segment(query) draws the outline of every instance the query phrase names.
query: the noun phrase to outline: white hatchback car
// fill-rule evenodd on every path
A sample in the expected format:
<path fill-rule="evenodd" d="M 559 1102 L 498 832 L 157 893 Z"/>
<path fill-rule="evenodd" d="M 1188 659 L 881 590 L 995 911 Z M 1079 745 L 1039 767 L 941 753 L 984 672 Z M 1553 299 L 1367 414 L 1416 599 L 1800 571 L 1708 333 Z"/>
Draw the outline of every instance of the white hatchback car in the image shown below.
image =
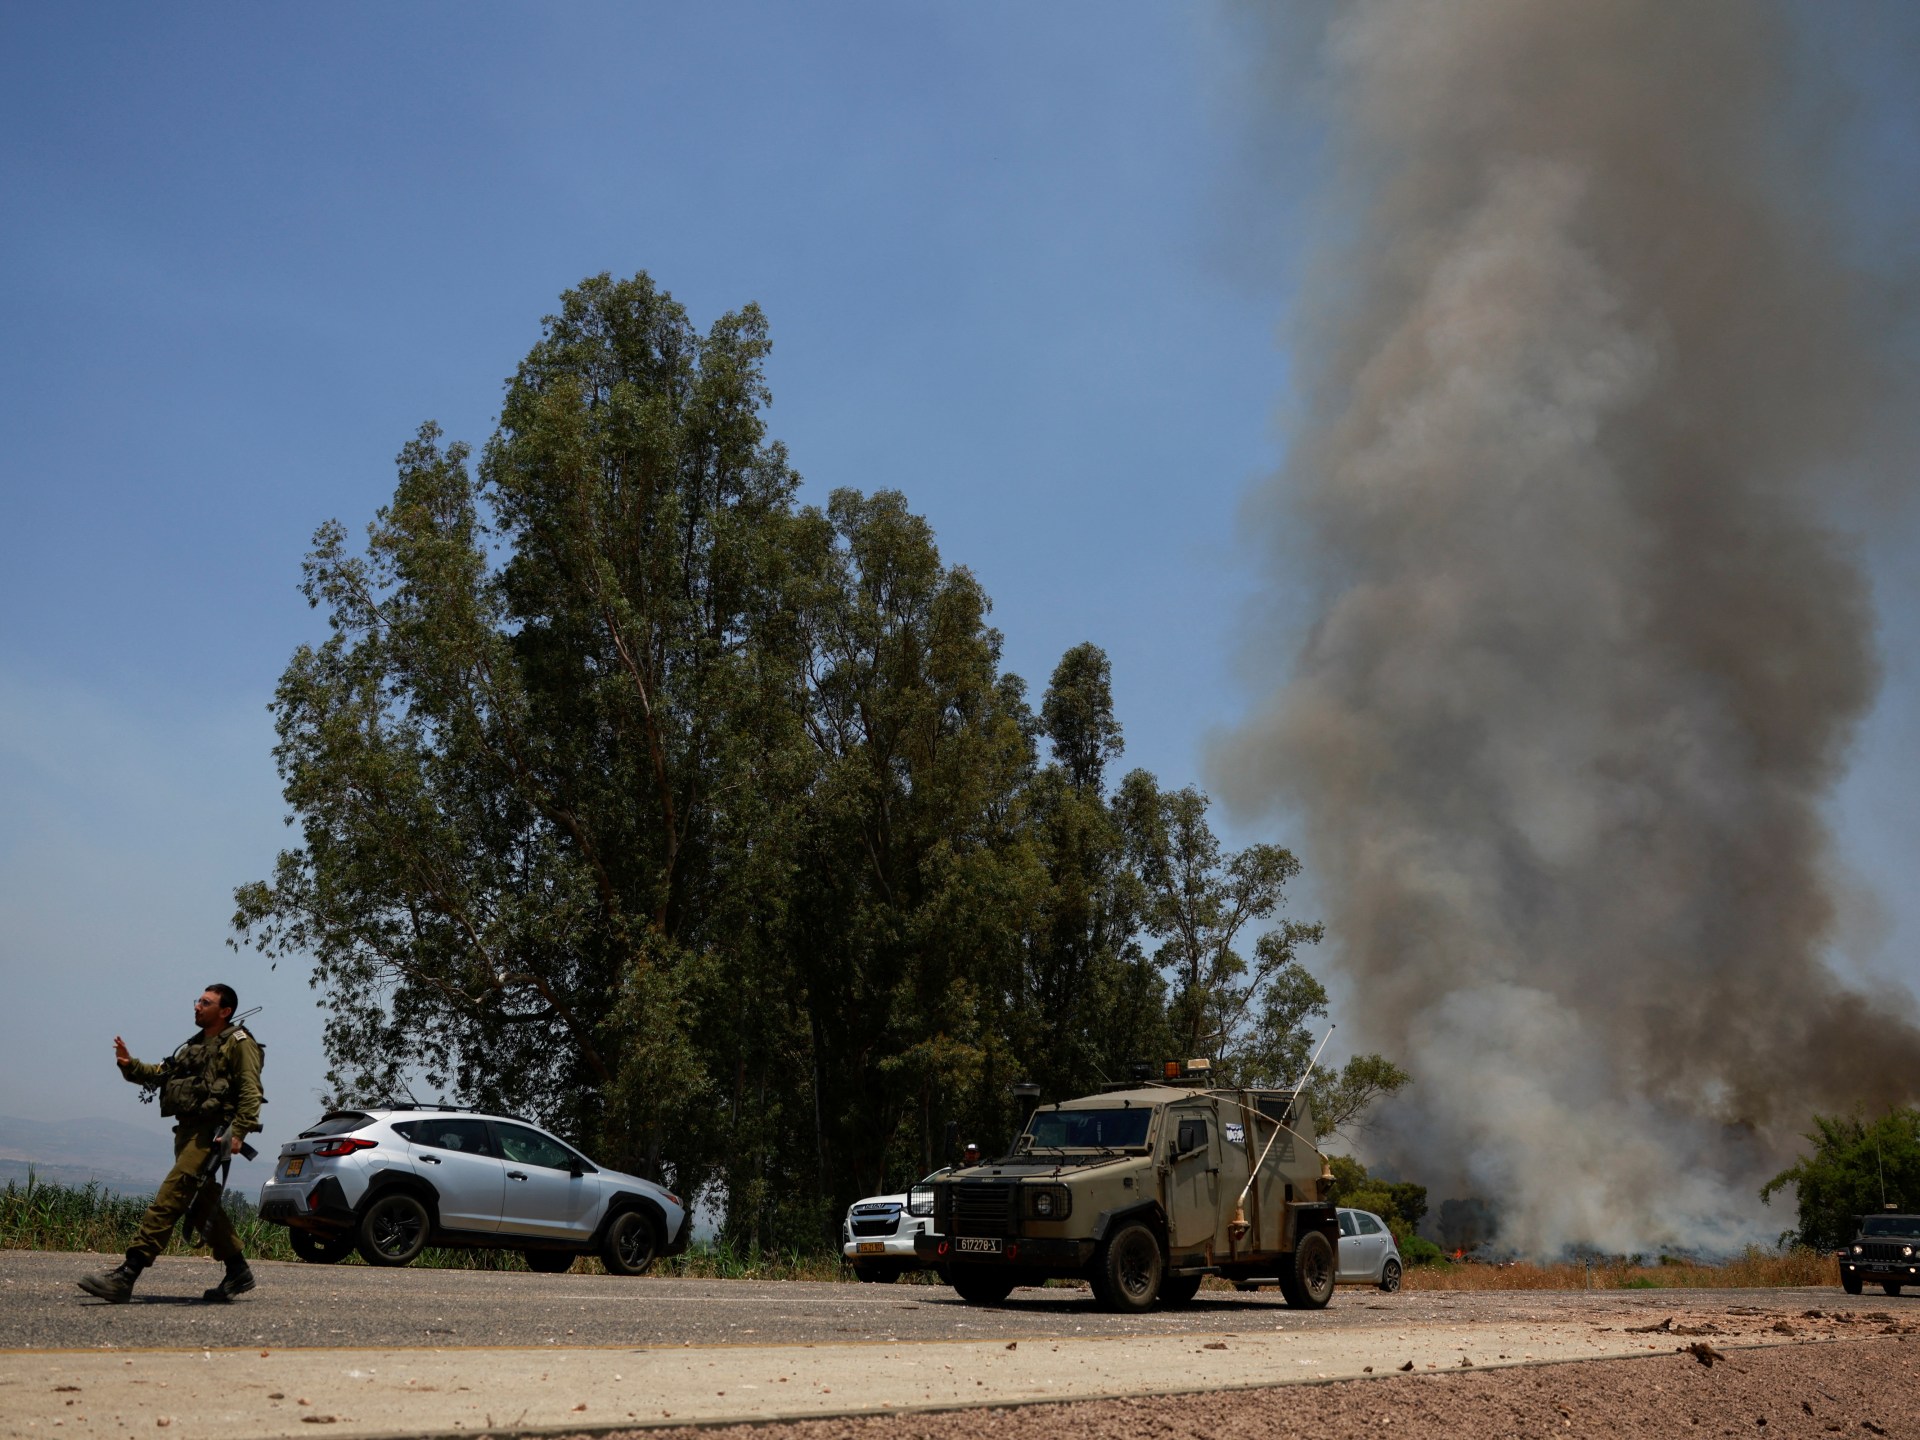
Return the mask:
<path fill-rule="evenodd" d="M 556 1137 L 518 1118 L 438 1108 L 334 1109 L 282 1149 L 258 1202 L 261 1220 L 289 1226 L 292 1247 L 301 1260 L 334 1263 L 356 1249 L 370 1265 L 405 1266 L 427 1245 L 519 1249 L 535 1271 L 564 1272 L 580 1254 L 597 1253 L 612 1274 L 643 1274 L 658 1256 L 683 1252 L 690 1239 L 691 1208 L 653 1181 L 601 1168 Z"/>
<path fill-rule="evenodd" d="M 922 1179 L 909 1193 L 868 1197 L 851 1205 L 843 1222 L 843 1255 L 861 1282 L 891 1283 L 907 1272 L 925 1267 L 915 1250 L 915 1237 L 930 1226 L 933 1213 L 931 1182 L 949 1173 L 950 1167 L 943 1167 Z"/>
<path fill-rule="evenodd" d="M 1375 1284 L 1383 1291 L 1394 1292 L 1400 1287 L 1404 1265 L 1391 1231 L 1380 1217 L 1370 1212 L 1343 1208 L 1337 1210 L 1340 1229 L 1337 1280 L 1341 1283 Z"/>

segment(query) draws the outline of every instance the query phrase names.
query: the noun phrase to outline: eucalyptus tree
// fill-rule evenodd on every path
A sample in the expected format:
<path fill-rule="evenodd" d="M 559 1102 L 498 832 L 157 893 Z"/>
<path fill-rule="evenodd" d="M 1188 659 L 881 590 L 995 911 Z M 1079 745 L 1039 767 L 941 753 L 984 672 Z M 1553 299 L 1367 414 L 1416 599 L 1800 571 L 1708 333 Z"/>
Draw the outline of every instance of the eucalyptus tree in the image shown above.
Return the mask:
<path fill-rule="evenodd" d="M 272 879 L 239 890 L 238 930 L 270 955 L 309 954 L 331 1009 L 325 1037 L 336 1087 L 358 1095 L 391 1093 L 410 1066 L 478 1102 L 519 1107 L 601 1140 L 618 1160 L 671 1170 L 688 1189 L 704 1175 L 698 1131 L 708 1074 L 685 1006 L 713 941 L 707 923 L 731 887 L 753 884 L 757 799 L 796 781 L 798 632 L 784 587 L 796 476 L 764 433 L 766 326 L 751 305 L 698 334 L 681 307 L 643 275 L 619 282 L 601 275 L 572 290 L 508 385 L 499 426 L 474 477 L 467 452 L 428 424 L 400 454 L 398 487 L 356 554 L 338 522 L 322 526 L 305 569 L 305 595 L 328 615 L 330 637 L 296 652 L 276 691 L 277 760 L 302 843 L 280 855 Z"/>

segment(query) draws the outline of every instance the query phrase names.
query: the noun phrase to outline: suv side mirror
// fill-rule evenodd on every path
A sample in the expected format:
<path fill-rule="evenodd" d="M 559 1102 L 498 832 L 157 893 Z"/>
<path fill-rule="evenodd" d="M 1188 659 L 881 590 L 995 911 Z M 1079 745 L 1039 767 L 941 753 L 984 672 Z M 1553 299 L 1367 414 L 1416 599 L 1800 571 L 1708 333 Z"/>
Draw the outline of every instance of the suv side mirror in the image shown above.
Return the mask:
<path fill-rule="evenodd" d="M 1179 1123 L 1176 1141 L 1176 1159 L 1205 1148 L 1207 1143 L 1206 1122 L 1202 1119 L 1182 1119 Z"/>
<path fill-rule="evenodd" d="M 570 1156 L 568 1169 L 571 1176 L 578 1179 L 583 1176 L 585 1172 L 584 1164 L 578 1155 Z"/>

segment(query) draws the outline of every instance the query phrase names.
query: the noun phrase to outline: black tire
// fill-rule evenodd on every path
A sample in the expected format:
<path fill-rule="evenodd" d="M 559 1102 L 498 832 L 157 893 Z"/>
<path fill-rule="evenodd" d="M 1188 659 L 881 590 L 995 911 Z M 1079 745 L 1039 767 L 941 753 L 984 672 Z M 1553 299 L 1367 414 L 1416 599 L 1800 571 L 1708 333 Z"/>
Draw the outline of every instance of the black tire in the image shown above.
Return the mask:
<path fill-rule="evenodd" d="M 387 1267 L 405 1266 L 417 1257 L 426 1244 L 431 1230 L 431 1217 L 425 1204 L 418 1197 L 404 1191 L 390 1191 L 375 1198 L 363 1212 L 356 1230 L 358 1252 L 369 1265 Z"/>
<path fill-rule="evenodd" d="M 350 1233 L 333 1236 L 322 1235 L 313 1231 L 295 1228 L 289 1230 L 289 1243 L 296 1256 L 305 1263 L 332 1264 L 343 1260 L 355 1250 L 355 1236 Z"/>
<path fill-rule="evenodd" d="M 1399 1261 L 1390 1257 L 1385 1263 L 1379 1283 L 1379 1287 L 1383 1292 L 1392 1293 L 1399 1289 L 1402 1281 L 1402 1267 Z"/>
<path fill-rule="evenodd" d="M 898 1280 L 901 1272 L 896 1267 L 870 1264 L 865 1265 L 855 1264 L 853 1268 L 858 1279 L 863 1283 L 890 1284 Z"/>
<path fill-rule="evenodd" d="M 1184 1306 L 1192 1302 L 1201 1287 L 1203 1276 L 1170 1276 L 1164 1279 L 1160 1287 L 1159 1300 L 1163 1306 L 1172 1307 Z"/>
<path fill-rule="evenodd" d="M 1016 1277 L 1011 1271 L 995 1267 L 967 1264 L 950 1265 L 951 1284 L 962 1299 L 971 1304 L 996 1304 L 1005 1300 L 1015 1286 Z"/>
<path fill-rule="evenodd" d="M 1150 1309 L 1160 1294 L 1165 1274 L 1165 1263 L 1157 1234 L 1145 1224 L 1134 1222 L 1123 1227 L 1104 1242 L 1096 1254 L 1094 1265 L 1094 1293 L 1105 1309 L 1124 1313 L 1139 1313 Z"/>
<path fill-rule="evenodd" d="M 1904 1287 L 1903 1282 L 1888 1281 L 1882 1283 L 1882 1288 L 1885 1294 L 1891 1297 L 1900 1296 Z"/>
<path fill-rule="evenodd" d="M 1859 1296 L 1863 1289 L 1863 1281 L 1857 1274 L 1845 1273 L 1842 1277 L 1842 1287 L 1846 1294 Z"/>
<path fill-rule="evenodd" d="M 523 1253 L 529 1269 L 533 1272 L 547 1274 L 569 1273 L 576 1258 L 574 1252 L 545 1250 L 528 1250 Z"/>
<path fill-rule="evenodd" d="M 641 1276 L 650 1268 L 658 1254 L 660 1246 L 658 1229 L 649 1215 L 640 1210 L 630 1210 L 622 1213 L 611 1222 L 603 1238 L 601 1249 L 601 1258 L 609 1273 L 626 1276 Z"/>
<path fill-rule="evenodd" d="M 1294 1252 L 1285 1261 L 1278 1281 L 1287 1305 L 1293 1308 L 1314 1309 L 1325 1307 L 1333 1294 L 1336 1268 L 1333 1246 L 1321 1232 L 1314 1230 L 1301 1236 Z"/>

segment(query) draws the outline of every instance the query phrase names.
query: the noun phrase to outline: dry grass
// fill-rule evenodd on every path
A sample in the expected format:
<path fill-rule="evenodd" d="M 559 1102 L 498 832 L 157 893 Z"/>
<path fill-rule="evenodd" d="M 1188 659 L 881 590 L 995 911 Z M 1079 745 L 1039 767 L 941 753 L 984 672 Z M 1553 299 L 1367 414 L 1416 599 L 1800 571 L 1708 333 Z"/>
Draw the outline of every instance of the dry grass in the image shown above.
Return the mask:
<path fill-rule="evenodd" d="M 1651 1265 L 1621 1258 L 1595 1263 L 1590 1269 L 1580 1264 L 1488 1263 L 1446 1263 L 1410 1268 L 1403 1281 L 1408 1290 L 1547 1290 L 1838 1286 L 1838 1264 L 1831 1256 L 1803 1247 L 1782 1254 L 1750 1248 L 1743 1256 L 1715 1265 L 1670 1261 Z"/>

